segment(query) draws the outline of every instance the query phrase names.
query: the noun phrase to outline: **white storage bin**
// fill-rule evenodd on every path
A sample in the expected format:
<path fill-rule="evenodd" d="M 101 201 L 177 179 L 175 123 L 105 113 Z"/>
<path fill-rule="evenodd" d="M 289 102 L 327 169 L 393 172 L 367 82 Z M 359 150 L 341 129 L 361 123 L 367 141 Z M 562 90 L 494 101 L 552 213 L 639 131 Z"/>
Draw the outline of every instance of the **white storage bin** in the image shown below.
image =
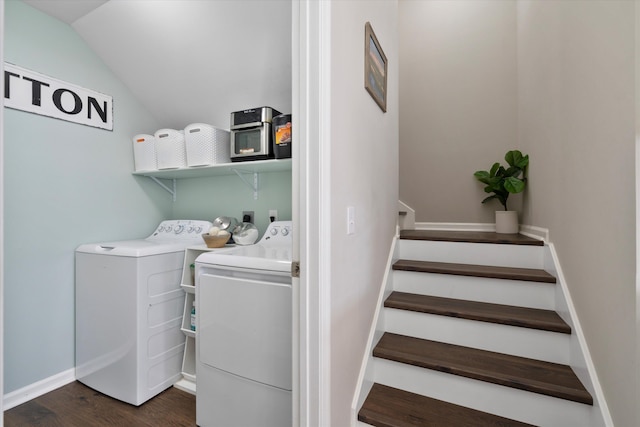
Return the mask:
<path fill-rule="evenodd" d="M 188 166 L 199 166 L 228 163 L 230 162 L 230 132 L 225 130 L 219 129 L 207 124 L 197 123 L 188 125 L 184 130 L 187 160 Z"/>
<path fill-rule="evenodd" d="M 150 171 L 157 170 L 156 152 L 155 141 L 155 136 L 144 134 L 140 134 L 133 137 L 133 141 L 134 161 L 135 171 Z"/>
<path fill-rule="evenodd" d="M 161 129 L 155 132 L 157 165 L 158 169 L 170 169 L 186 167 L 186 156 L 184 131 L 180 130 L 181 131 L 170 129 Z"/>

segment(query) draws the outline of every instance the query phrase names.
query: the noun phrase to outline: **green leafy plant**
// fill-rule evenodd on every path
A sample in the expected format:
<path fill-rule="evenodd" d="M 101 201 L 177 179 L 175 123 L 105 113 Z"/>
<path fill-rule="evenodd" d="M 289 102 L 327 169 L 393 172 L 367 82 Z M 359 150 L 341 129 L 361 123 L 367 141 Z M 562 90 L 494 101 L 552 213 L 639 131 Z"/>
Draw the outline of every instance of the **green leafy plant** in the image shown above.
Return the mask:
<path fill-rule="evenodd" d="M 528 154 L 523 156 L 521 152 L 517 150 L 513 150 L 506 153 L 505 160 L 509 166 L 507 169 L 498 162 L 494 163 L 489 171 L 477 171 L 473 174 L 477 180 L 486 185 L 484 189 L 485 193 L 493 193 L 482 201 L 483 204 L 496 198 L 501 204 L 506 212 L 507 209 L 507 201 L 510 194 L 515 194 L 524 191 L 527 179 L 526 174 L 529 158 Z"/>

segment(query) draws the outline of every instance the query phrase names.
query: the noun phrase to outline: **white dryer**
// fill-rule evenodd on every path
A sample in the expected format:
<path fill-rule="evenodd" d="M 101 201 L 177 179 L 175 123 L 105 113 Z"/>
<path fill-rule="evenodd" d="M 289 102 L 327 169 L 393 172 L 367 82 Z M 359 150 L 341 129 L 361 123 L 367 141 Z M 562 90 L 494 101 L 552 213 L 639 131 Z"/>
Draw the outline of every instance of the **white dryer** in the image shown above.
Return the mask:
<path fill-rule="evenodd" d="M 197 382 L 196 405 L 196 424 L 202 427 L 246 427 L 250 426 L 271 427 L 292 426 L 292 300 L 291 277 L 292 229 L 290 221 L 271 222 L 262 239 L 255 245 L 239 246 L 226 250 L 203 254 L 196 259 L 196 372 Z"/>
<path fill-rule="evenodd" d="M 169 387 L 180 378 L 185 338 L 180 328 L 183 314 L 184 293 L 180 286 L 185 247 L 203 243 L 201 235 L 213 225 L 207 221 L 185 220 L 169 220 L 161 223 L 151 236 L 144 239 L 80 245 L 76 251 L 76 375 L 77 380 L 98 391 L 117 399 L 137 406 Z"/>

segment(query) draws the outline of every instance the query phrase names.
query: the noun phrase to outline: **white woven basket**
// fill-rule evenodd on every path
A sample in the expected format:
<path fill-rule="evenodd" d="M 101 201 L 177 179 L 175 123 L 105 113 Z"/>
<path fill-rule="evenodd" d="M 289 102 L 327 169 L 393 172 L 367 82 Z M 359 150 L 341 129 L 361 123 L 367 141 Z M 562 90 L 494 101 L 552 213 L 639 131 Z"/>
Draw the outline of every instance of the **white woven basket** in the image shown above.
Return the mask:
<path fill-rule="evenodd" d="M 219 129 L 207 124 L 195 123 L 187 126 L 184 130 L 187 160 L 187 166 L 199 166 L 228 163 L 230 162 L 230 132 L 225 130 Z"/>
<path fill-rule="evenodd" d="M 170 129 L 161 129 L 155 132 L 157 165 L 158 169 L 170 169 L 186 167 L 186 156 L 184 131 L 180 130 L 181 131 Z"/>
<path fill-rule="evenodd" d="M 154 135 L 140 134 L 133 137 L 132 142 L 133 140 L 134 161 L 135 171 L 150 171 L 157 170 L 155 139 Z"/>

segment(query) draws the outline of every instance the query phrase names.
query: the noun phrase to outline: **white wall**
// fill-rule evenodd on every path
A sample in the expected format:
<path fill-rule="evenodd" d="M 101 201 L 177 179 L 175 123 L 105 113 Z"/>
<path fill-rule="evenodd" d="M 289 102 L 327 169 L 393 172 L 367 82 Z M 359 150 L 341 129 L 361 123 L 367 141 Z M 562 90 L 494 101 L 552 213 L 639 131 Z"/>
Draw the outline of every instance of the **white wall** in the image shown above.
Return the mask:
<path fill-rule="evenodd" d="M 530 154 L 529 184 L 524 203 L 524 223 L 548 228 L 556 249 L 602 386 L 616 427 L 637 425 L 636 412 L 637 400 L 635 378 L 631 373 L 637 371 L 636 349 L 635 274 L 636 267 L 635 242 L 635 132 L 635 1 L 561 1 L 545 2 L 520 0 L 518 4 L 518 115 L 519 142 L 522 150 Z"/>
<path fill-rule="evenodd" d="M 74 250 L 80 243 L 148 236 L 159 221 L 171 215 L 171 200 L 162 189 L 146 178 L 132 176 L 133 164 L 131 137 L 141 128 L 156 128 L 157 124 L 131 94 L 70 27 L 16 0 L 5 2 L 4 56 L 6 61 L 41 73 L 114 96 L 114 132 L 106 131 L 11 109 L 4 109 L 4 185 L 3 211 L 5 231 L 2 253 L 4 260 L 4 392 L 11 392 L 74 367 Z"/>
<path fill-rule="evenodd" d="M 329 184 L 331 229 L 329 281 L 319 286 L 330 286 L 330 386 L 331 426 L 349 426 L 351 404 L 374 310 L 396 224 L 398 192 L 398 91 L 399 74 L 397 1 L 376 1 L 342 0 L 331 3 L 330 20 L 330 126 L 328 136 L 330 167 Z M 364 88 L 364 33 L 367 20 L 371 23 L 388 61 L 388 89 L 387 112 L 383 113 Z M 355 234 L 347 235 L 347 209 L 354 206 L 356 219 Z"/>
<path fill-rule="evenodd" d="M 502 161 L 506 152 L 517 147 L 517 121 L 516 14 L 515 1 L 475 0 L 399 0 L 400 64 L 400 199 L 415 209 L 417 222 L 494 222 L 494 211 L 501 208 L 499 203 L 481 204 L 486 195 L 472 174 L 479 169 L 488 170 L 495 161 Z M 517 207 L 518 197 L 512 197 L 513 206 Z"/>

